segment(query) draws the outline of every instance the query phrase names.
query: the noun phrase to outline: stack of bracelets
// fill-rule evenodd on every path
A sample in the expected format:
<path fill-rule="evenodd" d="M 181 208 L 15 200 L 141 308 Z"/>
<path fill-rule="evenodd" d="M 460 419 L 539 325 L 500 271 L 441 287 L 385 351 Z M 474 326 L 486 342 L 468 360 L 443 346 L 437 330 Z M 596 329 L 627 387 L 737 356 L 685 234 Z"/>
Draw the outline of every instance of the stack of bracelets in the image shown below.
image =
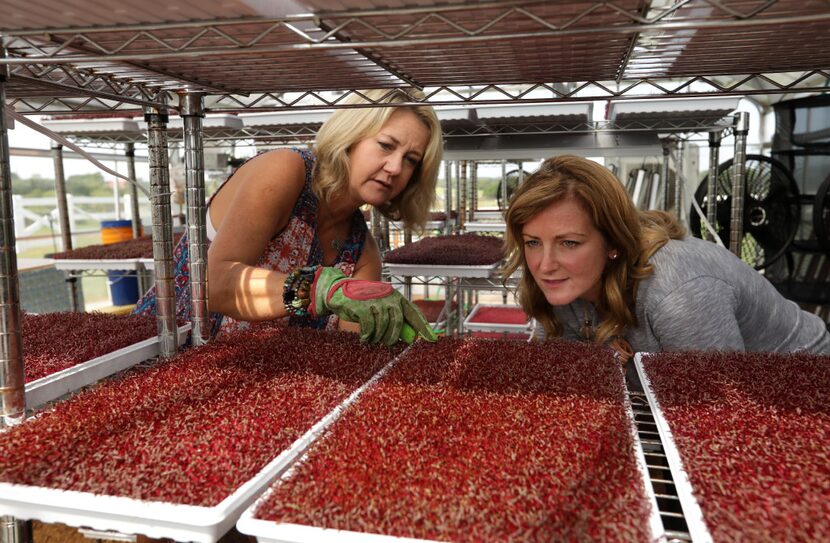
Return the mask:
<path fill-rule="evenodd" d="M 301 317 L 306 317 L 310 316 L 310 311 L 309 307 L 311 299 L 311 290 L 315 275 L 320 266 L 310 266 L 308 267 L 296 268 L 289 273 L 285 280 L 283 294 L 284 307 L 289 314 Z"/>

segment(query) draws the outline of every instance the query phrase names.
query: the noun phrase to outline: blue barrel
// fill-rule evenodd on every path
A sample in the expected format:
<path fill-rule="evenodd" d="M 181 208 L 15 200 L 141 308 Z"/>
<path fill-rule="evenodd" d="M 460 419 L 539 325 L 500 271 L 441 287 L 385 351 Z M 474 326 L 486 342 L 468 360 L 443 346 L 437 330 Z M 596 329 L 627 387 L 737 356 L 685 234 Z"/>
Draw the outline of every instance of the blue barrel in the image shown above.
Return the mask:
<path fill-rule="evenodd" d="M 113 305 L 117 306 L 132 305 L 136 303 L 139 297 L 138 279 L 135 271 L 128 271 L 115 270 L 107 272 L 108 284 Z"/>
<path fill-rule="evenodd" d="M 139 297 L 138 279 L 135 271 L 112 270 L 107 272 L 108 284 L 113 305 L 118 306 L 135 304 Z M 101 236 L 103 244 L 111 244 L 132 239 L 132 220 L 109 220 L 101 222 Z"/>

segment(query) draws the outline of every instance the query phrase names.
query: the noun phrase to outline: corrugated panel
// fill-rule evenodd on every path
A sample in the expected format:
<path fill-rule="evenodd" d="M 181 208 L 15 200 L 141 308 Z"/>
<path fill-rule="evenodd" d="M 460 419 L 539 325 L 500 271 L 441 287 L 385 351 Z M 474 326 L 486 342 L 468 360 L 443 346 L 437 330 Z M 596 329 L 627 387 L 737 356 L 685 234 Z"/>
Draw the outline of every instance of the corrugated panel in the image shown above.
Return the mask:
<path fill-rule="evenodd" d="M 177 22 L 199 20 L 229 19 L 260 16 L 245 0 L 120 0 L 116 2 L 109 0 L 4 0 L 2 7 L 3 15 L 0 25 L 0 30 L 13 30 L 137 24 L 146 23 Z"/>
<path fill-rule="evenodd" d="M 738 28 L 705 28 L 652 31 L 643 32 L 625 72 L 626 78 L 655 77 L 683 77 L 699 75 L 742 74 L 807 70 L 830 66 L 830 22 L 826 18 L 810 22 L 809 17 L 828 15 L 830 5 L 822 0 L 787 0 L 778 2 L 746 20 L 749 25 Z M 667 21 L 680 23 L 692 19 L 714 24 L 735 19 L 724 12 L 696 4 L 682 7 Z M 768 4 L 758 0 L 728 1 L 728 6 L 741 14 L 747 14 Z M 787 24 L 778 23 L 776 18 L 803 16 L 807 21 Z"/>
<path fill-rule="evenodd" d="M 180 0 L 164 2 L 157 1 L 120 3 L 115 7 L 103 2 L 88 2 L 85 11 L 73 4 L 48 0 L 35 0 L 30 3 L 12 0 L 11 12 L 22 16 L 0 24 L 0 29 L 55 27 L 49 36 L 58 43 L 69 42 L 65 50 L 81 54 L 101 55 L 102 62 L 77 64 L 100 73 L 139 82 L 143 85 L 171 89 L 185 88 L 221 93 L 278 92 L 296 90 L 378 88 L 402 85 L 402 81 L 351 49 L 325 50 L 300 49 L 309 42 L 293 30 L 266 20 L 242 19 L 246 17 L 284 16 L 286 10 L 307 11 L 305 7 L 283 3 L 278 11 L 263 2 L 234 0 L 201 2 Z M 228 19 L 241 20 L 239 24 L 223 25 L 220 30 L 181 26 L 160 26 L 145 33 L 116 27 L 87 34 L 94 42 L 59 30 L 70 26 L 179 23 L 194 20 L 221 22 Z M 308 21 L 297 21 L 295 27 L 317 40 L 322 40 L 325 32 Z M 296 52 L 247 52 L 239 46 L 253 43 L 260 48 L 300 46 Z M 10 53 L 17 57 L 38 52 L 21 40 L 13 40 L 9 47 Z M 115 63 L 106 61 L 108 53 L 136 55 L 137 60 Z M 154 59 L 154 55 L 185 50 L 194 54 L 186 57 Z M 217 51 L 222 49 L 228 51 L 227 56 Z M 45 40 L 31 35 L 28 39 Z"/>
<path fill-rule="evenodd" d="M 461 36 L 483 37 L 485 41 L 467 42 L 440 42 L 433 45 L 388 48 L 380 47 L 363 49 L 397 72 L 429 86 L 487 83 L 551 82 L 615 79 L 634 33 L 593 33 L 552 36 L 552 27 L 567 27 L 570 31 L 631 23 L 630 19 L 623 17 L 615 10 L 601 6 L 586 14 L 594 3 L 581 2 L 528 3 L 520 9 L 509 5 L 483 3 L 434 15 L 420 12 L 365 16 L 361 19 L 369 25 L 349 23 L 349 19 L 323 15 L 322 22 L 330 27 L 345 25 L 339 35 L 354 41 L 369 41 L 381 39 L 383 35 L 423 40 L 447 40 Z M 643 4 L 637 0 L 624 0 L 615 3 L 618 8 L 637 13 Z M 497 38 L 507 30 L 514 34 L 524 33 L 528 37 Z M 310 2 L 320 8 L 323 2 Z"/>
<path fill-rule="evenodd" d="M 624 73 L 627 78 L 741 74 L 814 69 L 830 67 L 830 18 L 779 25 L 781 17 L 828 15 L 827 0 L 745 0 L 654 2 L 649 13 L 644 0 L 617 0 L 607 3 L 580 1 L 477 2 L 416 0 L 296 0 L 290 3 L 265 0 L 5 0 L 0 30 L 47 28 L 54 30 L 35 39 L 72 40 L 64 50 L 101 57 L 101 61 L 82 63 L 78 66 L 119 80 L 137 82 L 150 89 L 188 89 L 217 94 L 271 93 L 392 87 L 411 81 L 423 86 L 611 81 Z M 11 82 L 9 96 L 74 95 L 70 89 L 53 90 L 28 82 Z M 359 48 L 314 49 L 295 29 L 321 40 L 331 29 L 338 29 L 330 44 L 356 43 Z M 297 29 L 286 28 L 266 19 L 311 11 L 319 13 L 319 21 L 293 19 Z M 36 55 L 35 47 L 13 38 L 9 46 L 10 56 Z M 106 27 L 106 32 L 93 32 L 94 44 L 65 29 L 78 26 Z M 220 29 L 181 25 L 186 21 L 235 22 Z M 38 76 L 47 81 L 71 85 L 58 70 Z M 116 25 L 141 24 L 160 25 L 142 34 Z M 108 61 L 106 51 L 135 55 L 130 61 Z M 635 14 L 655 20 L 663 29 L 647 25 L 638 27 Z M 736 19 L 747 25 L 738 27 L 706 26 L 732 24 Z M 189 56 L 169 57 L 171 51 L 185 50 Z M 336 14 L 337 10 L 364 10 L 358 14 Z M 688 22 L 692 28 L 674 28 Z M 173 28 L 160 23 L 179 23 Z"/>

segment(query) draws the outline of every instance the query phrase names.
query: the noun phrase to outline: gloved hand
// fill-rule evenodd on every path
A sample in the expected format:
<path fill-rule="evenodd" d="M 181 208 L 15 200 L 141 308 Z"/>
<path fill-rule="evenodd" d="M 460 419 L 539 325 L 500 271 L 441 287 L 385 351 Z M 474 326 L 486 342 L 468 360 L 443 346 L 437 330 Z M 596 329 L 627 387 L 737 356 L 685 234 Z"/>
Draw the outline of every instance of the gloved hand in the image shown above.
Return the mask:
<path fill-rule="evenodd" d="M 331 267 L 322 267 L 317 270 L 312 286 L 310 306 L 312 314 L 316 316 L 324 316 L 334 313 L 344 320 L 360 324 L 361 341 L 391 345 L 402 339 L 409 343 L 415 340 L 416 334 L 406 328 L 409 326 L 427 341 L 433 342 L 437 340 L 437 336 L 419 310 L 388 283 L 353 279 L 348 279 L 339 269 Z"/>

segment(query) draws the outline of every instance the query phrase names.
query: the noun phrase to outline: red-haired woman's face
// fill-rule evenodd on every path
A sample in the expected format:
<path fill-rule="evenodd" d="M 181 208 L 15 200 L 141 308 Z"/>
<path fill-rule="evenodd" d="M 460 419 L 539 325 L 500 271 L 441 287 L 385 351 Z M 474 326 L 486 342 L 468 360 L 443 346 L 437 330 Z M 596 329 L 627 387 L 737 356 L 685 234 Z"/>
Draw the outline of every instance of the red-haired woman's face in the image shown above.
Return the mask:
<path fill-rule="evenodd" d="M 522 230 L 524 255 L 530 273 L 550 304 L 555 305 L 565 305 L 582 298 L 597 305 L 599 300 L 602 274 L 609 259 L 616 254 L 593 223 L 592 218 L 579 202 L 571 197 L 553 203 L 526 223 Z"/>

